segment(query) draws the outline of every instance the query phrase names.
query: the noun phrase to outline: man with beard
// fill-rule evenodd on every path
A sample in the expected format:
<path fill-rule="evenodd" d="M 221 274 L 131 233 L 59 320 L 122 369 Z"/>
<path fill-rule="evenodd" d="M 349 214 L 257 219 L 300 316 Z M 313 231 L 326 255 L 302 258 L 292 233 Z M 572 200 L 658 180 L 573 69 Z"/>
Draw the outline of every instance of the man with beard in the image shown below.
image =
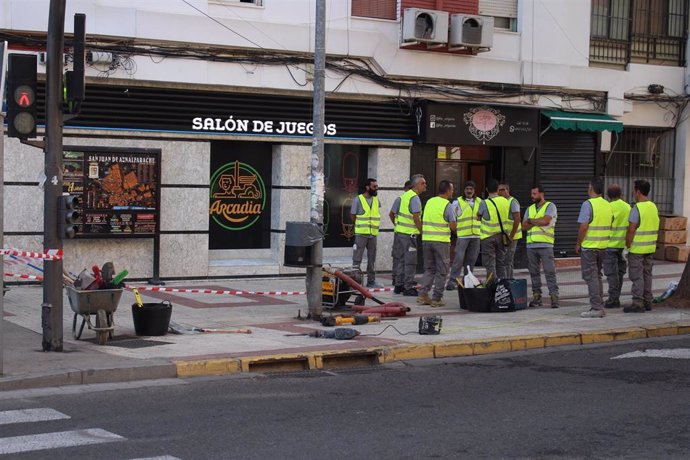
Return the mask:
<path fill-rule="evenodd" d="M 351 210 L 351 215 L 355 231 L 355 241 L 353 253 L 353 267 L 360 268 L 365 248 L 367 252 L 367 288 L 381 288 L 384 286 L 375 280 L 375 268 L 377 241 L 376 237 L 379 231 L 380 221 L 380 204 L 377 196 L 378 186 L 376 179 L 368 178 L 365 183 L 364 188 L 364 192 L 357 197 L 352 203 Z"/>
<path fill-rule="evenodd" d="M 476 218 L 480 203 L 482 202 L 481 198 L 475 196 L 477 187 L 474 181 L 469 180 L 464 185 L 464 196 L 453 201 L 452 205 L 456 213 L 457 219 L 457 240 L 455 248 L 455 255 L 450 272 L 449 279 L 446 286 L 446 290 L 457 290 L 457 278 L 462 277 L 463 273 L 467 275 L 467 265 L 473 271 L 480 251 L 480 223 Z"/>
<path fill-rule="evenodd" d="M 555 240 L 555 227 L 557 219 L 557 210 L 555 204 L 544 200 L 544 189 L 540 184 L 531 189 L 531 197 L 533 204 L 528 208 L 523 221 L 523 228 L 527 233 L 527 248 L 528 268 L 532 284 L 533 297 L 529 304 L 530 307 L 542 307 L 542 296 L 540 267 L 543 266 L 551 302 L 551 308 L 559 308 L 559 297 L 553 248 Z"/>

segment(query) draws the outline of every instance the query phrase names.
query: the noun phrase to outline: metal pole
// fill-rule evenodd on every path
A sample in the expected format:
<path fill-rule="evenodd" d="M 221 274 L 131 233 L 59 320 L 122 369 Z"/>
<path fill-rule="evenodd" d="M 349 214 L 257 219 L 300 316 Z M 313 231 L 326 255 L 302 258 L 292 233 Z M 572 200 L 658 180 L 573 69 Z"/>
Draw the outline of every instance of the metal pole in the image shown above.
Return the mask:
<path fill-rule="evenodd" d="M 4 140 L 5 138 L 2 132 L 2 127 L 4 123 L 4 116 L 0 110 L 0 241 L 4 241 L 4 223 L 3 219 L 4 209 L 4 186 L 1 184 L 4 184 Z M 4 316 L 4 277 L 0 277 L 0 288 L 3 292 L 3 295 L 0 296 L 0 375 L 3 375 L 4 349 L 4 337 L 3 328 Z M 2 62 L 3 58 L 2 54 L 3 50 L 0 45 L 0 73 L 3 68 Z M 4 88 L 0 86 L 0 100 L 2 100 Z M 3 80 L 0 75 L 0 81 L 4 81 Z M 0 260 L 2 260 L 3 256 L 0 256 Z"/>
<path fill-rule="evenodd" d="M 63 180 L 62 169 L 63 137 L 62 90 L 65 6 L 66 0 L 50 0 L 47 46 L 46 95 L 45 173 L 46 179 L 44 186 L 44 249 L 62 249 L 62 239 L 58 236 L 57 221 L 58 198 L 62 193 Z M 62 260 L 45 260 L 44 267 L 42 318 L 43 335 L 42 344 L 43 351 L 63 351 L 63 303 L 62 280 Z"/>
<path fill-rule="evenodd" d="M 324 154 L 325 95 L 324 91 L 326 47 L 325 26 L 326 9 L 325 0 L 316 0 L 315 31 L 315 37 L 313 109 L 313 132 L 311 166 L 310 222 L 323 227 L 323 205 L 325 189 L 323 168 Z M 322 255 L 323 241 L 321 240 L 313 246 L 314 255 L 318 265 L 307 269 L 306 289 L 309 312 L 312 318 L 320 318 L 322 311 L 322 290 L 321 286 L 322 272 Z"/>

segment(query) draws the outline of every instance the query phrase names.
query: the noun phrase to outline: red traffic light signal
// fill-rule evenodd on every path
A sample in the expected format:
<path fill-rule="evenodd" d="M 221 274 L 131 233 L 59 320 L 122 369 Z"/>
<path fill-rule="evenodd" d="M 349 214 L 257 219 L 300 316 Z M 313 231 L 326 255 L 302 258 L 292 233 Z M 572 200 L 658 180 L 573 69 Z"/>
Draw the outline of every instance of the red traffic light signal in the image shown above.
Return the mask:
<path fill-rule="evenodd" d="M 7 112 L 8 136 L 23 139 L 28 139 L 36 136 L 37 113 L 36 100 L 37 76 L 37 56 L 24 54 L 10 54 L 8 61 L 8 89 Z"/>

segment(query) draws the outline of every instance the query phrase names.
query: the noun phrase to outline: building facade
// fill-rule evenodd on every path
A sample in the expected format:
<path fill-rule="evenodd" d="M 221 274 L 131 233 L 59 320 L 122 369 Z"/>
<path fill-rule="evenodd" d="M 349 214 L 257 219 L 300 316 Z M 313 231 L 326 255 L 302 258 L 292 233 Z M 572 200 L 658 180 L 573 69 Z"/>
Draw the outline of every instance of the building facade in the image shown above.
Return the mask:
<path fill-rule="evenodd" d="M 435 195 L 433 184 L 447 178 L 459 185 L 471 178 L 482 187 L 490 177 L 506 180 L 525 209 L 532 184 L 541 183 L 560 210 L 556 249 L 561 256 L 573 255 L 578 210 L 591 176 L 603 174 L 608 183 L 619 182 L 629 200 L 634 179 L 650 178 L 653 198 L 663 212 L 690 215 L 690 200 L 684 199 L 688 185 L 686 68 L 688 0 L 519 1 L 515 0 L 326 0 L 327 32 L 324 261 L 342 266 L 351 264 L 353 230 L 348 208 L 366 177 L 378 178 L 382 206 L 387 210 L 411 174 L 424 173 L 431 187 L 423 198 Z M 65 264 L 71 272 L 107 261 L 129 270 L 131 278 L 198 278 L 299 273 L 303 270 L 283 266 L 286 221 L 309 221 L 314 3 L 307 0 L 67 1 L 65 66 L 71 65 L 72 14 L 86 13 L 87 63 L 86 97 L 80 116 L 64 123 L 66 191 L 82 194 L 84 204 L 82 237 L 64 242 Z M 4 137 L 4 246 L 35 251 L 42 247 L 43 207 L 40 177 L 43 170 L 43 151 Z M 39 79 L 44 76 L 48 0 L 0 0 L 0 40 L 8 40 L 11 52 L 38 54 Z M 379 238 L 378 270 L 391 269 L 392 224 L 384 217 Z"/>

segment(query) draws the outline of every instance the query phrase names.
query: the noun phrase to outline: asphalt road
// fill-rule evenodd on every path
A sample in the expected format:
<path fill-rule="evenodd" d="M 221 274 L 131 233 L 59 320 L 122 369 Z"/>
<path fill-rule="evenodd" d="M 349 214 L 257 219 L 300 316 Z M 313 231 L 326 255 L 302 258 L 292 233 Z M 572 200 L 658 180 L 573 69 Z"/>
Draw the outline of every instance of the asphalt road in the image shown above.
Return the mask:
<path fill-rule="evenodd" d="M 0 393 L 0 459 L 138 459 L 142 458 L 225 459 L 313 458 L 318 459 L 520 458 L 690 458 L 690 337 L 583 348 L 545 350 L 490 357 L 427 361 L 347 371 L 233 377 L 67 388 L 51 390 Z"/>

